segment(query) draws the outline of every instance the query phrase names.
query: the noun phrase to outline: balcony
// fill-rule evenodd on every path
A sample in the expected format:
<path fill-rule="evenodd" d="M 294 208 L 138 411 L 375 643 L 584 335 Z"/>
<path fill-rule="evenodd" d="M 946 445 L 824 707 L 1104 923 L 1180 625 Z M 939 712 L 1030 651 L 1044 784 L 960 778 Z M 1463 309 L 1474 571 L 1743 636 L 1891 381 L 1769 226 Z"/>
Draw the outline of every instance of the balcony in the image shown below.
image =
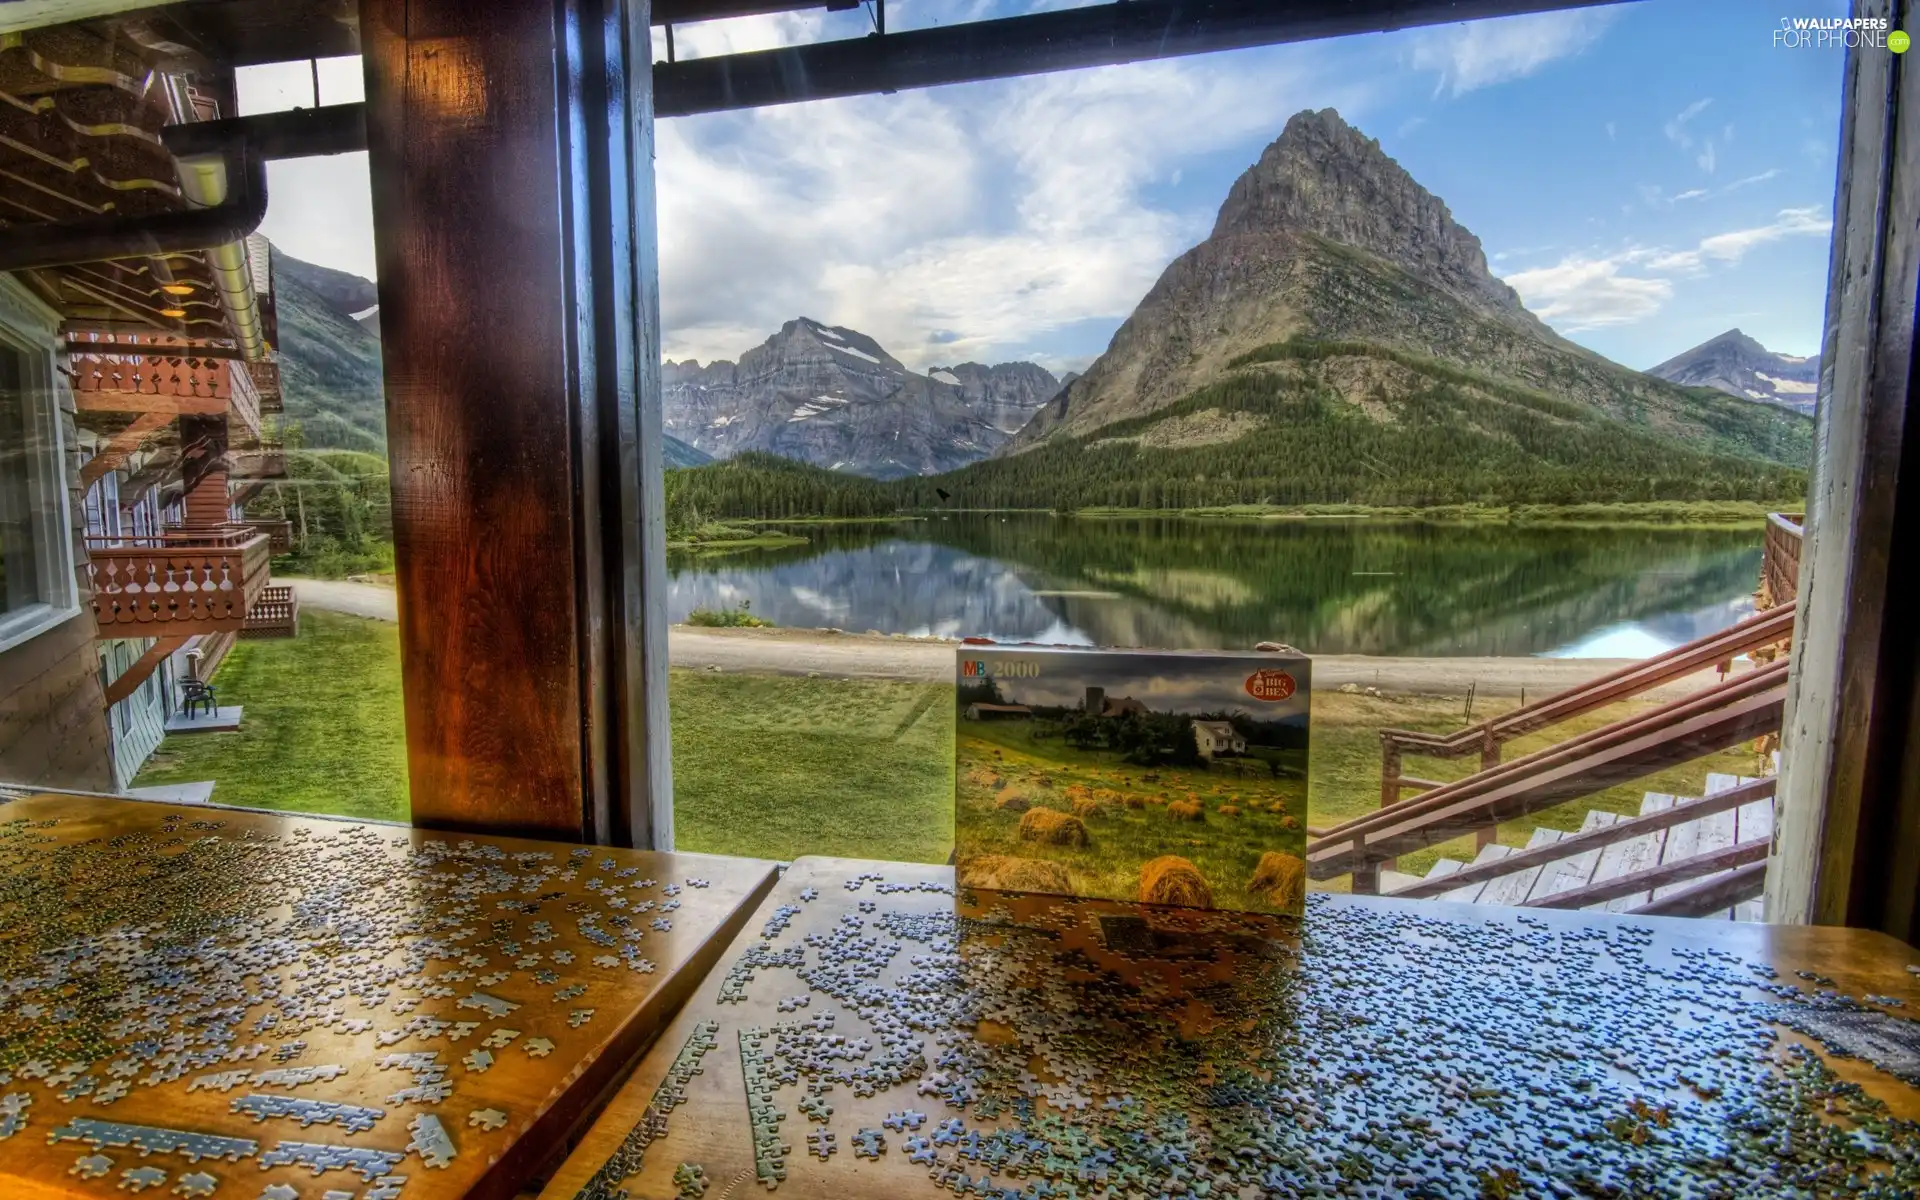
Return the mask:
<path fill-rule="evenodd" d="M 244 639 L 289 638 L 297 635 L 299 608 L 297 597 L 291 585 L 269 585 L 263 589 L 258 599 L 248 611 L 245 624 L 240 636 Z"/>
<path fill-rule="evenodd" d="M 284 444 L 278 441 L 262 441 L 253 447 L 231 449 L 228 454 L 232 462 L 230 477 L 235 480 L 258 480 L 284 478 L 286 474 L 286 454 Z"/>
<path fill-rule="evenodd" d="M 251 377 L 258 400 L 258 410 L 262 415 L 278 415 L 284 411 L 280 368 L 278 363 L 270 360 L 260 360 L 245 363 L 246 369 Z"/>
<path fill-rule="evenodd" d="M 292 547 L 292 522 L 286 519 L 250 518 L 239 523 L 248 528 L 267 535 L 270 540 L 270 551 L 275 557 L 291 553 Z"/>
<path fill-rule="evenodd" d="M 92 589 L 92 605 L 101 638 L 155 637 L 245 631 L 248 614 L 269 585 L 270 536 L 266 533 L 243 527 L 209 533 L 170 533 L 148 538 L 87 538 L 88 572 Z"/>
<path fill-rule="evenodd" d="M 68 339 L 70 375 L 79 413 L 194 415 L 227 415 L 246 436 L 258 438 L 262 431 L 260 398 L 250 366 L 180 339 L 162 338 L 108 340 L 104 335 L 69 335 Z"/>

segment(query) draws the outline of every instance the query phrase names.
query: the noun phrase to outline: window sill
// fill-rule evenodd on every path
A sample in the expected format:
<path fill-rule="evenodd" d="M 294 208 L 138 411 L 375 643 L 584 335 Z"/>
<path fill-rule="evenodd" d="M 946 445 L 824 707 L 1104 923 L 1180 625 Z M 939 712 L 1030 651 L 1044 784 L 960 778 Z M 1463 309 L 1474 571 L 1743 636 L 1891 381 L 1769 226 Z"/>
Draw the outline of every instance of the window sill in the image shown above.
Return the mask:
<path fill-rule="evenodd" d="M 7 652 L 60 625 L 81 613 L 81 608 L 76 605 L 57 608 L 51 605 L 40 604 L 0 616 L 0 655 Z"/>

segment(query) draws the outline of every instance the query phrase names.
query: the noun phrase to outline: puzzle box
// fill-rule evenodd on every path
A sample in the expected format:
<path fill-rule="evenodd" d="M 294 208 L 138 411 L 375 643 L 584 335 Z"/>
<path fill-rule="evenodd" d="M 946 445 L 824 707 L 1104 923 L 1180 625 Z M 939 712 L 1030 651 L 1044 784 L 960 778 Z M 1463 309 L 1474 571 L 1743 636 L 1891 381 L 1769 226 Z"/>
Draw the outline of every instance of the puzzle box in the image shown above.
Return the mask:
<path fill-rule="evenodd" d="M 1298 654 L 1098 650 L 976 645 L 960 648 L 957 667 L 956 863 L 961 884 L 978 888 L 1051 893 L 1199 907 L 1299 914 L 1304 908 L 1309 736 L 1310 660 Z"/>

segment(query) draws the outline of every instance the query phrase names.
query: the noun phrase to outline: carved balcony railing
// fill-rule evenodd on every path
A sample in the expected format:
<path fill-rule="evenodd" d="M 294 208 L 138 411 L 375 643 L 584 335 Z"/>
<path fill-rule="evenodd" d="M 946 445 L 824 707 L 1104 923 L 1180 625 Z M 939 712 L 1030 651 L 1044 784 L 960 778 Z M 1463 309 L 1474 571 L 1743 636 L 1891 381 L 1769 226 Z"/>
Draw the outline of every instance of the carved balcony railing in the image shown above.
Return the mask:
<path fill-rule="evenodd" d="M 291 585 L 275 584 L 263 589 L 259 598 L 248 612 L 245 625 L 240 635 L 244 639 L 271 638 L 291 638 L 297 635 L 299 608 L 297 597 Z"/>
<path fill-rule="evenodd" d="M 249 612 L 269 583 L 270 538 L 267 534 L 243 527 L 213 533 L 170 533 L 144 538 L 87 538 L 93 609 L 101 638 L 157 637 L 167 635 L 242 632 Z"/>
<path fill-rule="evenodd" d="M 256 446 L 230 449 L 227 455 L 231 461 L 230 478 L 237 480 L 257 480 L 283 478 L 286 474 L 286 454 L 284 444 L 278 441 L 262 440 Z"/>
<path fill-rule="evenodd" d="M 258 398 L 258 410 L 264 415 L 278 415 L 284 411 L 281 374 L 278 362 L 268 360 L 246 362 L 246 368 L 252 379 Z"/>
<path fill-rule="evenodd" d="M 257 518 L 249 518 L 240 523 L 246 527 L 269 536 L 271 553 L 276 556 L 288 554 L 292 549 L 292 521 L 285 519 Z"/>
<path fill-rule="evenodd" d="M 262 432 L 260 396 L 249 365 L 180 338 L 76 333 L 68 335 L 68 369 L 79 413 L 142 413 L 226 415 L 243 427 L 248 437 L 258 438 Z"/>

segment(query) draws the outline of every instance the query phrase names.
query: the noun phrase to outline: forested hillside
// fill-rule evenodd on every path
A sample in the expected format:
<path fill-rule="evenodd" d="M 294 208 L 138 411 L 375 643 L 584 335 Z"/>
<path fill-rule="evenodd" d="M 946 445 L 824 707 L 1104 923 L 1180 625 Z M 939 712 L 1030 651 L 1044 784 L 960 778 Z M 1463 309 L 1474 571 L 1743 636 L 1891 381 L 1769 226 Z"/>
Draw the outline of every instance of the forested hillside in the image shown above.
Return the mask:
<path fill-rule="evenodd" d="M 980 463 L 949 475 L 897 485 L 903 506 L 928 508 L 940 503 L 936 486 L 963 507 L 1081 508 L 1098 506 L 1173 508 L 1237 504 L 1495 505 L 1680 500 L 1777 500 L 1802 494 L 1805 472 L 1756 459 L 1691 450 L 1682 443 L 1614 420 L 1588 406 L 1399 351 L 1368 344 L 1297 341 L 1262 348 L 1236 359 L 1227 377 L 1149 415 L 1104 426 L 1089 436 L 1056 438 L 1026 454 Z"/>
<path fill-rule="evenodd" d="M 310 448 L 335 448 L 384 454 L 386 448 L 384 391 L 379 338 L 350 315 L 372 305 L 373 285 L 364 279 L 296 259 L 277 250 L 273 251 L 273 277 L 279 328 L 279 353 L 285 409 L 283 422 L 300 427 L 302 444 Z"/>
<path fill-rule="evenodd" d="M 670 477 L 671 493 L 709 518 L 851 516 L 937 508 L 1185 508 L 1230 505 L 1512 506 L 1688 500 L 1789 501 L 1805 493 L 1805 471 L 1743 457 L 1705 453 L 1605 416 L 1591 407 L 1404 352 L 1367 344 L 1294 341 L 1258 349 L 1235 360 L 1227 377 L 1148 415 L 1106 426 L 1085 437 L 1056 437 L 1024 454 L 981 462 L 945 475 L 872 484 L 759 454 Z"/>

